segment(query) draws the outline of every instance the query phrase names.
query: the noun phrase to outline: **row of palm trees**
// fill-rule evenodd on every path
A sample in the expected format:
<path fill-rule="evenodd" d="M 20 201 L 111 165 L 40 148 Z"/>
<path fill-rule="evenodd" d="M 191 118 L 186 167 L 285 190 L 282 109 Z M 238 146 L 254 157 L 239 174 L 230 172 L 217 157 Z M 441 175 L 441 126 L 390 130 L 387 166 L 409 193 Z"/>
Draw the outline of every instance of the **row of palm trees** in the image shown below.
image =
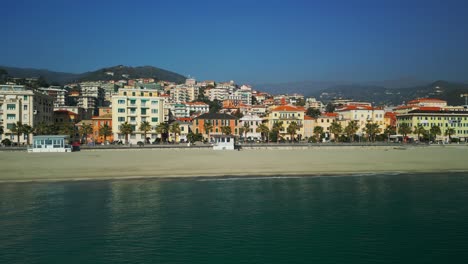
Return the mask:
<path fill-rule="evenodd" d="M 420 124 L 416 125 L 413 130 L 410 125 L 406 123 L 404 123 L 399 126 L 398 131 L 401 134 L 405 137 L 409 134 L 412 133 L 416 134 L 419 141 L 421 141 L 421 136 L 425 135 L 429 137 L 429 140 L 435 140 L 437 136 L 442 134 L 441 128 L 438 126 L 433 126 L 428 130 L 426 130 L 422 124 Z M 452 136 L 456 132 L 454 128 L 447 128 L 445 131 L 444 135 L 448 137 L 450 142 L 452 140 Z"/>
<path fill-rule="evenodd" d="M 175 141 L 177 141 L 177 137 L 180 135 L 181 131 L 179 123 L 175 122 L 171 124 L 167 123 L 168 122 L 164 122 L 157 125 L 154 129 L 156 133 L 161 135 L 161 139 L 166 142 L 169 136 L 169 133 L 173 133 L 175 137 Z M 121 134 L 125 135 L 125 140 L 128 145 L 128 136 L 134 132 L 134 127 L 126 121 L 125 123 L 121 124 L 120 129 L 119 129 Z M 146 142 L 147 142 L 147 134 L 153 130 L 153 128 L 149 122 L 145 121 L 140 124 L 139 129 L 143 134 Z"/>

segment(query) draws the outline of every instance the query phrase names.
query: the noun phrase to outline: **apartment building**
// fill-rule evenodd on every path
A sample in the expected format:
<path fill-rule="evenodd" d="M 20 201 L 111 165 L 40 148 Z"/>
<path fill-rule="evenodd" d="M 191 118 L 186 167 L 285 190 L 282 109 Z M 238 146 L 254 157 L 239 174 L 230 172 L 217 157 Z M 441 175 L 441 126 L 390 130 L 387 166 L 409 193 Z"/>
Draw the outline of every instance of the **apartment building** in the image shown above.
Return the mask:
<path fill-rule="evenodd" d="M 20 121 L 23 125 L 27 125 L 34 127 L 40 123 L 51 124 L 54 122 L 53 118 L 54 114 L 53 109 L 54 99 L 46 94 L 35 90 L 31 90 L 21 85 L 0 85 L 0 125 L 4 127 L 4 133 L 3 138 L 8 138 L 13 142 L 17 142 L 17 136 L 11 130 L 14 124 Z M 27 138 L 32 139 L 32 135 L 20 135 L 20 143 L 24 143 L 27 142 Z"/>
<path fill-rule="evenodd" d="M 196 100 L 197 100 L 199 93 L 199 88 L 194 86 L 180 85 L 179 85 L 170 89 L 170 95 L 172 102 L 179 103 L 190 102 Z"/>
<path fill-rule="evenodd" d="M 129 135 L 129 142 L 135 144 L 139 141 L 145 141 L 143 133 L 139 128 L 142 122 L 148 122 L 152 125 L 152 130 L 146 134 L 153 141 L 157 138 L 157 134 L 155 130 L 156 126 L 164 121 L 164 99 L 159 96 L 158 91 L 142 89 L 120 89 L 118 95 L 114 95 L 112 99 L 112 128 L 114 140 L 125 140 L 125 135 L 120 132 L 120 128 L 123 123 L 128 122 L 132 127 L 133 133 Z"/>
<path fill-rule="evenodd" d="M 68 91 L 65 89 L 60 88 L 62 87 L 56 86 L 50 86 L 52 87 L 44 88 L 39 88 L 38 90 L 43 92 L 52 97 L 54 101 L 54 107 L 57 107 L 66 105 L 66 100 L 68 95 Z"/>
<path fill-rule="evenodd" d="M 272 108 L 271 112 L 268 116 L 268 126 L 271 131 L 275 123 L 282 121 L 283 123 L 282 129 L 280 131 L 280 136 L 286 139 L 290 140 L 290 136 L 287 131 L 287 127 L 293 122 L 297 122 L 295 123 L 301 128 L 295 133 L 298 135 L 303 135 L 303 125 L 305 113 L 305 109 L 303 107 L 299 107 L 288 105 L 283 105 Z"/>
<path fill-rule="evenodd" d="M 385 113 L 384 109 L 380 108 L 376 108 L 369 105 L 359 104 L 360 105 L 354 104 L 356 105 L 347 105 L 336 109 L 336 113 L 338 113 L 338 120 L 349 121 L 353 120 L 358 122 L 359 128 L 356 134 L 361 134 L 365 132 L 363 130 L 368 122 L 377 123 L 382 132 L 386 128 Z"/>

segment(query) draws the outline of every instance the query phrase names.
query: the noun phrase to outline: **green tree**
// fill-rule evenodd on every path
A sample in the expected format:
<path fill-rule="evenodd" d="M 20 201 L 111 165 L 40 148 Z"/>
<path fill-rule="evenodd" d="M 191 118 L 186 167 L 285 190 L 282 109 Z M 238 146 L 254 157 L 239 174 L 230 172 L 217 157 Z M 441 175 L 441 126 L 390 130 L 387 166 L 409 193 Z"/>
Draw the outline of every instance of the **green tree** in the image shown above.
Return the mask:
<path fill-rule="evenodd" d="M 283 129 L 283 121 L 278 121 L 273 124 L 272 130 L 276 135 L 277 143 L 279 143 L 280 138 L 280 134 Z"/>
<path fill-rule="evenodd" d="M 315 139 L 316 137 L 317 142 L 320 142 L 321 136 L 322 135 L 324 131 L 323 127 L 319 126 L 315 126 L 313 130 L 313 131 L 315 135 Z"/>
<path fill-rule="evenodd" d="M 389 125 L 384 129 L 383 134 L 384 134 L 386 139 L 388 140 L 390 136 L 391 135 L 395 135 L 396 133 L 396 127 L 394 126 Z"/>
<path fill-rule="evenodd" d="M 350 121 L 346 127 L 345 126 L 344 132 L 349 138 L 351 142 L 354 142 L 354 136 L 359 129 L 359 125 L 357 121 L 355 120 L 351 120 L 353 121 Z"/>
<path fill-rule="evenodd" d="M 2 126 L 0 126 L 0 136 L 4 134 L 4 127 Z"/>
<path fill-rule="evenodd" d="M 99 127 L 99 135 L 104 137 L 104 142 L 107 142 L 107 137 L 112 135 L 112 129 L 106 122 L 105 124 Z"/>
<path fill-rule="evenodd" d="M 445 136 L 448 136 L 449 138 L 449 142 L 453 141 L 452 140 L 452 137 L 451 136 L 455 134 L 455 129 L 453 128 L 448 128 L 445 132 Z"/>
<path fill-rule="evenodd" d="M 38 135 L 45 135 L 50 134 L 49 129 L 50 131 L 50 126 L 43 122 L 39 122 L 34 128 L 34 133 Z"/>
<path fill-rule="evenodd" d="M 175 142 L 178 142 L 178 135 L 180 135 L 181 131 L 179 123 L 175 122 L 171 124 L 170 128 L 170 132 L 174 134 L 175 138 Z"/>
<path fill-rule="evenodd" d="M 296 133 L 300 128 L 300 126 L 294 121 L 292 121 L 287 128 L 287 132 L 291 137 L 291 141 L 294 142 L 295 137 Z"/>
<path fill-rule="evenodd" d="M 329 113 L 333 113 L 335 110 L 335 105 L 333 105 L 330 101 L 326 106 L 326 107 L 325 111 Z"/>
<path fill-rule="evenodd" d="M 128 122 L 124 122 L 124 123 L 120 125 L 120 133 L 125 135 L 125 138 L 126 144 L 129 144 L 128 136 L 134 132 L 133 129 L 132 124 L 131 126 Z"/>
<path fill-rule="evenodd" d="M 320 116 L 321 114 L 320 110 L 315 108 L 309 107 L 306 111 L 306 115 L 310 116 L 311 117 L 316 118 Z"/>
<path fill-rule="evenodd" d="M 20 142 L 20 137 L 22 133 L 23 135 L 23 124 L 19 121 L 15 123 L 14 123 L 11 129 L 9 130 L 14 134 L 15 134 L 17 138 L 17 143 L 19 146 Z"/>
<path fill-rule="evenodd" d="M 226 135 L 230 135 L 232 133 L 231 128 L 230 126 L 222 126 L 221 129 L 222 133 Z"/>
<path fill-rule="evenodd" d="M 33 132 L 34 130 L 32 126 L 25 124 L 23 126 L 23 134 L 26 135 L 27 135 L 27 145 L 30 145 L 30 136 Z"/>
<path fill-rule="evenodd" d="M 81 140 L 79 140 L 83 143 L 85 143 L 87 136 L 93 132 L 93 128 L 91 124 L 84 123 L 80 126 L 79 131 L 80 136 Z"/>
<path fill-rule="evenodd" d="M 144 141 L 145 143 L 149 143 L 149 140 L 147 138 L 147 133 L 152 130 L 152 128 L 151 124 L 147 121 L 144 121 L 140 124 L 139 129 L 142 133 L 143 132 L 144 137 Z"/>
<path fill-rule="evenodd" d="M 406 136 L 410 133 L 411 133 L 412 130 L 408 123 L 403 123 L 399 126 L 398 131 L 398 133 L 403 135 L 404 138 L 406 138 Z"/>
<path fill-rule="evenodd" d="M 58 132 L 62 135 L 66 135 L 69 136 L 71 140 L 73 140 L 75 136 L 75 126 L 72 124 L 64 124 L 57 128 Z"/>
<path fill-rule="evenodd" d="M 167 140 L 169 132 L 169 124 L 166 122 L 165 122 L 158 124 L 158 126 L 156 128 L 156 132 L 161 135 L 161 138 L 163 142 L 167 142 Z"/>
<path fill-rule="evenodd" d="M 250 131 L 250 126 L 248 121 L 244 121 L 243 127 L 244 129 L 244 139 L 247 138 L 247 135 Z"/>
<path fill-rule="evenodd" d="M 331 132 L 334 136 L 336 142 L 339 142 L 339 135 L 342 133 L 343 129 L 341 123 L 340 123 L 335 120 L 334 119 L 330 126 L 330 134 Z"/>
<path fill-rule="evenodd" d="M 422 125 L 423 124 L 418 124 L 418 125 L 414 127 L 414 129 L 413 133 L 418 135 L 417 136 L 418 141 L 421 141 L 421 137 L 420 136 L 421 134 L 425 134 L 426 132 L 426 131 Z"/>
<path fill-rule="evenodd" d="M 213 125 L 209 120 L 205 120 L 204 124 L 203 125 L 205 133 L 207 135 L 208 141 L 210 138 L 210 133 L 213 128 Z"/>
<path fill-rule="evenodd" d="M 266 140 L 268 143 L 269 129 L 267 125 L 262 123 L 262 124 L 259 125 L 256 130 L 257 133 L 261 133 L 262 139 L 263 142 L 266 137 Z"/>
<path fill-rule="evenodd" d="M 441 130 L 439 126 L 432 126 L 430 129 L 430 135 L 434 140 L 435 141 L 437 135 L 441 135 L 442 134 Z"/>
<path fill-rule="evenodd" d="M 364 132 L 367 134 L 369 141 L 374 142 L 375 142 L 376 136 L 378 134 L 379 134 L 381 129 L 380 129 L 378 124 L 377 123 L 369 122 L 365 125 Z"/>
<path fill-rule="evenodd" d="M 301 107 L 305 106 L 305 99 L 301 98 L 300 98 L 296 101 L 295 105 L 298 106 L 303 106 Z"/>

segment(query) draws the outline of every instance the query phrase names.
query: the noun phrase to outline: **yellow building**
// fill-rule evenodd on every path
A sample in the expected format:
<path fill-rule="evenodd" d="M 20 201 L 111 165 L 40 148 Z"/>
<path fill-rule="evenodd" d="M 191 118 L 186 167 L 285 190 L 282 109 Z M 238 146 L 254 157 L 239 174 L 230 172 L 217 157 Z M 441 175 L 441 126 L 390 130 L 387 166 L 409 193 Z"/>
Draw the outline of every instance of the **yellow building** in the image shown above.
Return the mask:
<path fill-rule="evenodd" d="M 436 139 L 448 141 L 448 136 L 445 135 L 447 130 L 451 127 L 455 133 L 450 137 L 460 139 L 460 141 L 466 142 L 468 137 L 468 111 L 454 111 L 434 110 L 430 111 L 418 110 L 414 110 L 404 114 L 397 114 L 396 118 L 397 120 L 397 130 L 402 124 L 406 123 L 414 132 L 414 127 L 421 125 L 425 130 L 429 131 L 434 126 L 439 126 L 442 133 Z M 416 139 L 416 135 L 413 133 L 408 135 Z"/>
<path fill-rule="evenodd" d="M 120 127 L 122 123 L 127 122 L 132 126 L 134 132 L 129 135 L 129 142 L 135 144 L 139 141 L 145 142 L 144 133 L 138 129 L 142 122 L 148 122 L 151 124 L 152 130 L 146 134 L 153 141 L 157 138 L 157 134 L 155 130 L 156 126 L 164 121 L 164 99 L 160 97 L 156 90 L 136 89 L 119 89 L 118 95 L 114 95 L 112 98 L 112 129 L 114 136 L 114 140 L 125 140 L 125 135 L 120 133 Z"/>
<path fill-rule="evenodd" d="M 282 105 L 271 109 L 271 114 L 269 114 L 267 119 L 268 121 L 268 126 L 271 132 L 274 124 L 280 121 L 284 122 L 283 123 L 283 127 L 280 131 L 280 137 L 281 137 L 290 141 L 291 137 L 287 131 L 287 127 L 293 122 L 296 122 L 300 128 L 296 133 L 296 139 L 299 134 L 302 138 L 304 134 L 304 125 L 303 127 L 304 122 L 305 110 L 303 107 L 299 107 L 287 105 Z"/>

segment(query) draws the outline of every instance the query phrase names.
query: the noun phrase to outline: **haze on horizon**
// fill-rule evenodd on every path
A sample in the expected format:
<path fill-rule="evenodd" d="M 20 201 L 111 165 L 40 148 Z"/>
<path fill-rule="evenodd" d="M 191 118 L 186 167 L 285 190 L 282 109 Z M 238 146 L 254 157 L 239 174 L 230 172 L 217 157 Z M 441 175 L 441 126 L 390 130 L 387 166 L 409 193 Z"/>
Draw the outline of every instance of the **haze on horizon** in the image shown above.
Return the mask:
<path fill-rule="evenodd" d="M 353 1 L 272 1 L 257 3 L 245 0 L 233 1 L 157 1 L 143 0 L 119 2 L 112 1 L 29 0 L 4 2 L 2 6 L 5 26 L 3 30 L 5 38 L 0 43 L 0 64 L 16 67 L 42 68 L 57 71 L 78 73 L 121 64 L 133 66 L 151 65 L 200 79 L 229 80 L 251 83 L 268 83 L 313 80 L 324 80 L 369 81 L 395 79 L 407 76 L 425 80 L 445 79 L 455 81 L 467 81 L 468 64 L 467 1 L 373 1 L 369 0 Z"/>

